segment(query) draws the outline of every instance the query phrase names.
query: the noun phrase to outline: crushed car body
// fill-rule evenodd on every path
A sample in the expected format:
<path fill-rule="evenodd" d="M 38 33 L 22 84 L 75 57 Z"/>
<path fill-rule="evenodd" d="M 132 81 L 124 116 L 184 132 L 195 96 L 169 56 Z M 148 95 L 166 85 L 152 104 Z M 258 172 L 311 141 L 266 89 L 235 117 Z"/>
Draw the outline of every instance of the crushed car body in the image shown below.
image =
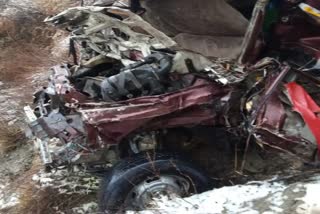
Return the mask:
<path fill-rule="evenodd" d="M 101 211 L 113 213 L 122 210 L 142 210 L 151 206 L 153 198 L 161 193 L 177 195 L 183 197 L 212 188 L 211 182 L 201 169 L 188 163 L 192 160 L 204 159 L 204 163 L 215 155 L 203 156 L 201 151 L 222 145 L 236 154 L 233 161 L 237 162 L 237 155 L 240 150 L 244 160 L 250 144 L 254 143 L 262 148 L 285 152 L 307 163 L 313 164 L 318 158 L 320 142 L 319 131 L 319 74 L 320 33 L 319 29 L 320 5 L 316 0 L 297 1 L 293 0 L 255 0 L 251 1 L 215 0 L 157 0 L 97 1 L 96 6 L 88 6 L 71 8 L 44 21 L 70 32 L 70 58 L 74 61 L 51 67 L 48 85 L 34 94 L 34 105 L 25 107 L 26 117 L 36 146 L 39 150 L 44 163 L 48 168 L 71 165 L 102 166 L 112 171 L 103 175 L 102 193 L 99 197 Z M 188 160 L 175 153 L 187 154 Z M 206 171 L 213 167 L 207 164 Z"/>
<path fill-rule="evenodd" d="M 310 119 L 299 107 L 300 96 L 295 93 L 292 82 L 307 84 L 315 95 L 318 81 L 316 72 L 318 60 L 317 56 L 315 31 L 301 31 L 301 35 L 287 36 L 294 30 L 300 29 L 302 21 L 316 29 L 311 20 L 317 19 L 315 12 L 309 12 L 305 7 L 316 8 L 315 2 L 300 3 L 293 1 L 259 1 L 242 5 L 225 1 L 165 1 L 166 8 L 157 1 L 141 1 L 145 13 L 140 16 L 130 10 L 114 6 L 99 7 L 94 6 L 71 8 L 53 17 L 49 17 L 44 21 L 67 29 L 71 32 L 70 41 L 70 53 L 73 57 L 74 64 L 58 65 L 52 68 L 48 86 L 34 95 L 36 107 L 33 112 L 29 107 L 25 108 L 34 135 L 41 146 L 42 156 L 46 164 L 59 164 L 103 161 L 101 155 L 109 151 L 116 153 L 114 147 L 135 134 L 146 133 L 178 127 L 204 126 L 221 126 L 254 136 L 256 141 L 289 152 L 307 160 L 311 150 L 316 149 L 318 134 L 313 125 L 319 119 L 314 116 Z M 197 4 L 200 8 L 180 19 L 180 15 L 174 15 L 171 10 L 177 6 L 182 10 L 191 10 L 192 3 Z M 193 20 L 194 15 L 205 13 L 204 5 L 218 10 L 215 18 L 210 16 Z M 310 58 L 311 63 L 304 65 L 306 59 L 293 59 L 289 52 L 294 52 L 302 58 Z M 266 32 L 263 28 L 267 23 L 276 30 Z M 312 104 L 309 108 L 311 112 L 317 112 L 317 104 Z M 178 19 L 169 24 L 165 21 L 169 18 Z M 223 20 L 219 19 L 227 12 L 231 13 Z M 286 14 L 289 9 L 294 9 L 295 13 Z M 278 23 L 276 14 L 283 17 Z M 196 23 L 184 22 L 190 18 Z M 310 83 L 310 77 L 315 83 L 313 87 Z M 307 102 L 313 100 L 308 95 Z M 246 18 L 252 13 L 250 21 Z M 206 43 L 201 46 L 197 42 Z M 292 22 L 286 21 L 292 17 Z M 230 24 L 225 26 L 222 22 Z"/>
<path fill-rule="evenodd" d="M 169 175 L 157 175 L 157 179 L 150 181 L 132 180 L 130 185 L 119 177 L 127 178 L 139 173 L 151 177 L 128 163 L 127 157 L 136 157 L 145 152 L 189 152 L 205 146 L 198 136 L 205 138 L 207 144 L 212 145 L 214 129 L 235 139 L 245 154 L 252 141 L 262 147 L 274 149 L 288 153 L 306 163 L 312 163 L 317 159 L 320 143 L 319 130 L 319 75 L 320 33 L 319 29 L 320 5 L 316 0 L 295 1 L 259 0 L 255 1 L 209 0 L 143 0 L 139 1 L 98 1 L 100 5 L 71 8 L 55 16 L 47 18 L 45 22 L 70 31 L 70 55 L 74 62 L 51 67 L 48 85 L 34 94 L 34 107 L 26 106 L 25 110 L 33 138 L 45 165 L 51 167 L 80 164 L 112 166 L 120 161 L 131 169 L 124 172 L 121 164 L 116 165 L 112 172 L 118 176 L 106 179 L 105 190 L 102 196 L 102 210 L 113 210 L 124 204 L 135 209 L 143 209 L 149 206 L 149 196 L 144 195 L 145 185 L 152 193 L 158 193 L 165 183 L 178 195 L 205 190 L 206 177 L 192 168 L 182 164 L 178 175 L 173 173 L 178 167 L 170 161 L 168 156 L 155 155 L 155 166 L 160 170 L 168 171 Z M 126 194 L 114 190 L 114 185 L 126 188 Z M 119 194 L 119 201 L 110 200 L 109 194 Z M 187 181 L 191 179 L 199 181 L 194 187 Z M 181 169 L 185 170 L 189 177 L 182 176 Z"/>

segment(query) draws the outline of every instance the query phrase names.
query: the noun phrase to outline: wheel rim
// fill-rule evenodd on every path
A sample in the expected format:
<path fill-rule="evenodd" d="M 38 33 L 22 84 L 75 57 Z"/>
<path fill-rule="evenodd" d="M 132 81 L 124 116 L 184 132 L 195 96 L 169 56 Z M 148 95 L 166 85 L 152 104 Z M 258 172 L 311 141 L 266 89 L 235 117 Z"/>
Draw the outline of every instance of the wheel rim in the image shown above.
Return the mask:
<path fill-rule="evenodd" d="M 163 197 L 171 198 L 178 197 L 184 197 L 188 195 L 190 187 L 190 182 L 184 178 L 179 176 L 166 175 L 162 175 L 154 178 L 147 179 L 134 187 L 129 193 L 125 202 L 126 208 L 129 209 L 139 210 L 151 208 L 155 206 L 157 199 L 161 199 Z"/>

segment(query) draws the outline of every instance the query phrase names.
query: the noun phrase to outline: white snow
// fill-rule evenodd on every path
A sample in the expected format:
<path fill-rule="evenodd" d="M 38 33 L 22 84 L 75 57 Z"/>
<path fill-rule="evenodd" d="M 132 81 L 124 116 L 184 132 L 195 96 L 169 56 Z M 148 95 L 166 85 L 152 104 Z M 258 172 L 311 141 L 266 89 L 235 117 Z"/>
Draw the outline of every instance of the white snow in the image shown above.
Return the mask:
<path fill-rule="evenodd" d="M 72 211 L 75 214 L 83 214 L 96 213 L 96 211 L 98 208 L 98 204 L 95 202 L 91 202 L 84 204 L 80 207 L 73 208 Z"/>
<path fill-rule="evenodd" d="M 319 214 L 320 212 L 320 196 L 319 198 L 320 190 L 320 176 L 312 178 L 313 182 L 304 184 L 304 189 L 305 187 L 306 192 L 305 196 L 299 199 L 300 200 L 304 203 L 297 207 L 297 213 L 310 213 Z"/>
<path fill-rule="evenodd" d="M 58 189 L 59 193 L 64 194 L 72 194 L 76 193 L 83 194 L 88 194 L 94 192 L 96 192 L 99 186 L 99 179 L 96 178 L 87 173 L 75 170 L 71 172 L 65 169 L 61 169 L 51 173 L 46 173 L 42 171 L 34 175 L 33 175 L 32 179 L 36 184 L 39 188 L 44 188 L 49 186 L 53 188 Z"/>
<path fill-rule="evenodd" d="M 313 214 L 320 213 L 320 176 L 309 179 L 305 183 L 301 182 L 290 184 L 285 184 L 284 182 L 276 181 L 252 182 L 246 184 L 220 188 L 187 198 L 182 199 L 178 198 L 171 200 L 164 198 L 158 200 L 154 209 L 141 212 L 139 214 L 151 214 L 157 212 L 163 213 L 200 214 L 230 213 L 253 214 L 274 214 L 288 212 L 286 209 L 291 209 L 292 213 L 305 214 Z M 136 212 L 127 212 L 127 214 L 132 214 Z"/>
<path fill-rule="evenodd" d="M 6 192 L 7 187 L 6 185 L 0 184 L 0 211 L 6 209 L 10 208 L 18 204 L 19 203 L 19 199 L 17 194 L 15 193 L 11 193 L 7 191 Z"/>

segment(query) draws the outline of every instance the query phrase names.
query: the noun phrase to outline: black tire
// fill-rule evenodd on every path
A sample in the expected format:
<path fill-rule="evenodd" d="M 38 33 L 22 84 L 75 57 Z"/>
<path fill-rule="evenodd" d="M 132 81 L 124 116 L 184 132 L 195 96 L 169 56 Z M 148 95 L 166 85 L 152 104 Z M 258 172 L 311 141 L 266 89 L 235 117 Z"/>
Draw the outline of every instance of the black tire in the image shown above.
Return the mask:
<path fill-rule="evenodd" d="M 182 177 L 190 183 L 190 187 L 188 190 L 188 194 L 192 194 L 204 192 L 212 187 L 210 180 L 202 170 L 190 163 L 175 155 L 165 155 L 159 154 L 155 155 L 146 153 L 138 155 L 129 159 L 121 160 L 118 164 L 114 166 L 113 170 L 109 175 L 104 177 L 101 182 L 99 198 L 99 207 L 101 212 L 106 213 L 123 213 L 127 208 L 124 204 L 131 190 L 137 185 L 160 174 Z"/>

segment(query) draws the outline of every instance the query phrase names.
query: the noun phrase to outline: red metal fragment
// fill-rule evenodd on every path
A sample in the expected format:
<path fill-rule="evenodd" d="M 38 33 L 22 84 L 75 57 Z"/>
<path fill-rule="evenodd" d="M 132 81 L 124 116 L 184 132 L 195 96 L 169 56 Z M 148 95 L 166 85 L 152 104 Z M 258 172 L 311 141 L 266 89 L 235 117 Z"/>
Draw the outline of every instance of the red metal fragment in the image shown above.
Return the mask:
<path fill-rule="evenodd" d="M 297 112 L 301 115 L 305 122 L 308 126 L 316 139 L 318 145 L 318 149 L 319 155 L 320 157 L 320 118 L 316 115 L 320 112 L 320 108 L 312 98 L 303 87 L 294 82 L 292 82 L 285 85 L 288 91 L 291 101 L 294 107 L 293 110 Z"/>

